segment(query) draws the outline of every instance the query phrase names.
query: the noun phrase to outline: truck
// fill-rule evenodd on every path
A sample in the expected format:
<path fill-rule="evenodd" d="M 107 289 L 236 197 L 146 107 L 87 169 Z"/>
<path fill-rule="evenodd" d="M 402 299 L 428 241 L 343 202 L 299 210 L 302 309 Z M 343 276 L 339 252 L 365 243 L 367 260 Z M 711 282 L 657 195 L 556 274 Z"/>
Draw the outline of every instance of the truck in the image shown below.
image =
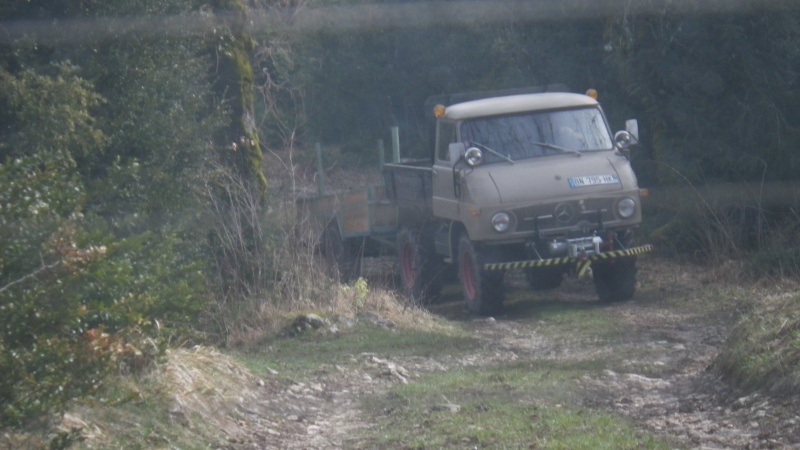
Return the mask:
<path fill-rule="evenodd" d="M 557 289 L 566 275 L 591 276 L 600 302 L 629 300 L 636 290 L 636 257 L 653 249 L 652 245 L 637 245 L 634 231 L 642 221 L 641 200 L 646 191 L 640 189 L 630 161 L 630 148 L 638 142 L 638 121 L 627 120 L 625 129 L 612 134 L 594 89 L 582 94 L 549 87 L 509 91 L 447 95 L 429 98 L 432 143 L 426 158 L 401 160 L 396 127 L 393 136 L 393 161 L 382 164 L 381 182 L 342 194 L 320 194 L 299 201 L 300 211 L 318 230 L 320 252 L 335 266 L 344 281 L 359 277 L 364 256 L 394 253 L 399 290 L 417 302 L 428 302 L 437 297 L 446 283 L 457 278 L 469 311 L 482 316 L 500 312 L 505 298 L 505 274 L 510 271 L 522 271 L 531 290 Z"/>

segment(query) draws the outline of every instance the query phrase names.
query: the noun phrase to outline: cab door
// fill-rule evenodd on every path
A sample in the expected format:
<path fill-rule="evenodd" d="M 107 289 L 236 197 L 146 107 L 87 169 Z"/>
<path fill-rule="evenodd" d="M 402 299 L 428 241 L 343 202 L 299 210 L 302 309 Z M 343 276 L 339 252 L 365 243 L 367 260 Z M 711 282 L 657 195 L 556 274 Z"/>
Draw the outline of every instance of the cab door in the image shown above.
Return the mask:
<path fill-rule="evenodd" d="M 459 152 L 450 152 L 451 144 L 457 143 L 456 122 L 445 120 L 439 120 L 437 124 L 433 170 L 433 199 L 432 203 L 434 215 L 439 218 L 458 219 L 458 192 L 459 186 L 454 185 L 458 180 L 454 173 L 453 169 L 459 157 Z"/>

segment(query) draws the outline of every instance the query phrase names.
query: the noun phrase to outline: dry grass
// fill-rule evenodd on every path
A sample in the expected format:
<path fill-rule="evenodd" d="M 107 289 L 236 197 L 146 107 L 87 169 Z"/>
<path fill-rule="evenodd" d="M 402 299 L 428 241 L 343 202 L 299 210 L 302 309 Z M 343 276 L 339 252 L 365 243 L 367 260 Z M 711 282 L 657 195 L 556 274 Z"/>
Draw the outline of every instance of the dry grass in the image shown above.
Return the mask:
<path fill-rule="evenodd" d="M 196 347 L 191 349 L 176 349 L 168 352 L 168 360 L 159 372 L 151 375 L 154 380 L 165 388 L 172 402 L 169 413 L 173 421 L 185 426 L 201 424 L 206 428 L 220 430 L 229 438 L 234 438 L 245 433 L 233 412 L 237 406 L 255 401 L 259 380 L 233 359 L 215 349 L 207 347 Z"/>
<path fill-rule="evenodd" d="M 379 288 L 378 279 L 388 277 L 387 273 L 367 275 L 369 286 L 360 281 L 348 286 L 334 280 L 316 248 L 320 239 L 318 227 L 297 211 L 298 198 L 317 195 L 317 177 L 313 155 L 290 146 L 280 151 L 271 151 L 266 154 L 264 168 L 270 181 L 268 205 L 261 207 L 246 184 L 229 173 L 222 183 L 232 204 L 225 208 L 220 207 L 214 216 L 219 223 L 220 234 L 218 238 L 225 256 L 217 263 L 228 289 L 215 293 L 216 301 L 206 318 L 213 334 L 227 347 L 249 345 L 281 332 L 301 314 L 312 312 L 331 319 L 352 318 L 361 313 L 373 313 L 400 326 L 435 327 L 435 321 L 426 312 L 390 290 Z M 326 192 L 358 188 L 379 182 L 380 175 L 378 169 L 355 170 L 334 164 L 325 168 Z M 253 229 L 261 239 L 255 246 L 247 245 L 245 229 Z M 230 210 L 239 212 L 233 216 L 248 218 L 249 226 L 231 219 Z M 252 265 L 239 263 L 244 261 L 257 261 Z M 336 153 L 338 149 L 325 149 Z"/>
<path fill-rule="evenodd" d="M 399 328 L 425 331 L 440 330 L 450 327 L 446 322 L 394 291 L 379 287 L 370 287 L 367 280 L 362 278 L 349 285 L 339 284 L 320 274 L 318 278 L 323 286 L 309 289 L 302 295 L 288 302 L 280 301 L 259 301 L 242 311 L 248 319 L 239 321 L 237 328 L 230 333 L 228 341 L 229 346 L 240 346 L 252 344 L 281 333 L 300 315 L 314 313 L 335 322 L 346 320 L 356 320 L 360 315 L 371 314 L 393 323 Z"/>
<path fill-rule="evenodd" d="M 164 361 L 148 375 L 140 379 L 125 378 L 116 380 L 115 393 L 109 393 L 107 400 L 79 405 L 66 416 L 61 428 L 77 427 L 86 441 L 77 448 L 191 448 L 201 442 L 223 445 L 253 442 L 253 436 L 271 428 L 278 429 L 280 420 L 271 418 L 271 412 L 259 410 L 261 401 L 273 389 L 280 389 L 280 379 L 270 377 L 263 380 L 253 374 L 236 359 L 213 347 L 197 346 L 169 350 Z M 309 310 L 330 319 L 343 318 L 358 320 L 367 312 L 393 322 L 398 329 L 426 331 L 435 330 L 450 330 L 454 326 L 419 307 L 407 304 L 405 300 L 391 292 L 380 289 L 359 290 L 356 286 L 337 286 L 331 298 L 307 304 Z M 253 331 L 241 339 L 251 342 L 269 337 L 268 333 L 279 333 L 283 324 L 303 313 L 299 304 L 297 311 L 289 311 L 264 303 L 261 310 L 265 323 L 271 327 Z M 255 409 L 258 419 L 254 421 L 252 414 Z M 26 448 L 42 448 L 36 445 Z"/>
<path fill-rule="evenodd" d="M 731 332 L 725 345 L 713 364 L 713 369 L 725 377 L 734 384 L 750 390 L 763 389 L 781 398 L 800 395 L 800 297 L 796 288 L 791 290 L 784 291 L 780 288 L 772 288 L 772 293 L 753 300 L 752 310 L 742 317 Z"/>

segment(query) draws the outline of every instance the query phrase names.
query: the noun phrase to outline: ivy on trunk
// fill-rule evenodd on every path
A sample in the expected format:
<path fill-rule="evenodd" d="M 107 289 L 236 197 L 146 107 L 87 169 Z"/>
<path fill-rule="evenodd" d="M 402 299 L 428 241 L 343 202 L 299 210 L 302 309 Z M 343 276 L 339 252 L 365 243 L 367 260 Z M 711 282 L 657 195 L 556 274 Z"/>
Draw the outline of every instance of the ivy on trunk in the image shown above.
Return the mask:
<path fill-rule="evenodd" d="M 223 32 L 218 34 L 216 53 L 218 58 L 217 75 L 217 88 L 224 101 L 230 105 L 231 120 L 225 136 L 227 143 L 226 150 L 230 152 L 228 160 L 240 173 L 248 179 L 255 181 L 260 191 L 266 193 L 268 182 L 261 168 L 263 156 L 257 128 L 254 117 L 254 77 L 251 59 L 255 42 L 246 29 L 248 10 L 247 6 L 243 0 L 215 0 L 214 10 L 222 25 Z"/>

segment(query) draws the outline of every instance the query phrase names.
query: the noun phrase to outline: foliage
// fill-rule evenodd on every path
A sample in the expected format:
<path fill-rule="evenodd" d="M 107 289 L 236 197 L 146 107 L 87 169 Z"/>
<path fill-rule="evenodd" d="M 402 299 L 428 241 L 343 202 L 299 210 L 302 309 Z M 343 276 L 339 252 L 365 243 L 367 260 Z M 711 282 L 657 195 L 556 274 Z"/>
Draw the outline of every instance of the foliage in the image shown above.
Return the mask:
<path fill-rule="evenodd" d="M 81 336 L 82 317 L 86 311 L 79 297 L 68 292 L 64 285 L 80 277 L 86 265 L 102 257 L 106 248 L 88 245 L 81 240 L 80 225 L 82 218 L 79 208 L 84 197 L 84 189 L 75 173 L 74 153 L 87 153 L 103 143 L 103 135 L 93 127 L 88 109 L 101 101 L 87 83 L 75 75 L 72 66 L 62 64 L 54 76 L 42 76 L 26 70 L 18 78 L 6 72 L 0 73 L 2 100 L 13 107 L 14 133 L 5 136 L 0 145 L 3 159 L 0 170 L 4 182 L 0 187 L 0 300 L 2 340 L 0 344 L 0 372 L 4 373 L 0 388 L 0 418 L 3 423 L 18 423 L 28 418 L 62 406 L 68 399 L 95 386 L 105 370 L 106 355 L 97 353 Z"/>
<path fill-rule="evenodd" d="M 70 399 L 94 391 L 108 372 L 121 367 L 140 371 L 163 349 L 156 328 L 187 331 L 192 319 L 203 306 L 203 271 L 198 258 L 190 250 L 196 238 L 165 229 L 159 234 L 146 233 L 121 239 L 99 217 L 82 213 L 87 190 L 77 173 L 76 157 L 85 158 L 106 142 L 105 135 L 94 127 L 89 110 L 101 102 L 89 83 L 75 75 L 73 66 L 60 65 L 55 76 L 42 76 L 27 70 L 17 77 L 2 73 L 2 99 L 14 107 L 14 132 L 1 141 L 4 160 L 0 167 L 0 251 L 0 329 L 3 335 L 0 344 L 0 417 L 5 424 L 18 424 L 52 410 L 61 410 Z"/>
<path fill-rule="evenodd" d="M 430 96 L 439 94 L 522 87 L 558 83 L 580 91 L 590 87 L 603 88 L 602 53 L 598 36 L 602 34 L 602 20 L 582 20 L 559 22 L 548 22 L 522 18 L 500 24 L 494 23 L 434 24 L 429 26 L 373 27 L 340 30 L 334 27 L 294 38 L 293 42 L 298 66 L 296 82 L 304 92 L 310 137 L 329 145 L 339 144 L 348 151 L 362 155 L 362 160 L 371 161 L 375 139 L 388 140 L 388 127 L 395 125 L 400 127 L 403 156 L 426 157 L 429 140 L 429 112 L 424 109 L 425 100 Z M 368 8 L 376 2 L 346 2 Z M 328 3 L 312 2 L 308 7 L 325 7 Z"/>
<path fill-rule="evenodd" d="M 800 137 L 800 125 L 793 119 L 800 89 L 795 70 L 800 61 L 800 15 L 795 11 L 772 11 L 768 8 L 719 14 L 688 14 L 678 6 L 662 5 L 657 0 L 606 8 L 603 15 L 581 14 L 551 22 L 529 17 L 506 22 L 384 28 L 329 29 L 297 38 L 295 46 L 299 68 L 297 81 L 306 94 L 306 108 L 311 134 L 326 144 L 340 144 L 354 152 L 369 152 L 376 137 L 384 138 L 387 126 L 401 125 L 405 154 L 423 154 L 426 143 L 423 104 L 425 97 L 435 94 L 559 83 L 581 92 L 589 87 L 598 88 L 614 128 L 620 127 L 624 119 L 639 116 L 644 144 L 634 159 L 644 184 L 681 182 L 678 172 L 693 182 L 715 180 L 746 181 L 793 178 L 800 160 L 791 150 Z M 363 6 L 381 2 L 344 2 Z M 311 2 L 308 7 L 325 7 Z"/>
<path fill-rule="evenodd" d="M 795 294 L 769 297 L 755 302 L 751 311 L 744 315 L 732 331 L 723 350 L 712 364 L 712 369 L 734 384 L 751 390 L 762 389 L 783 397 L 800 391 L 800 298 Z"/>
<path fill-rule="evenodd" d="M 761 183 L 734 183 L 682 186 L 668 186 L 650 190 L 649 196 L 643 199 L 643 221 L 642 231 L 659 250 L 662 255 L 689 259 L 718 265 L 735 260 L 744 262 L 749 273 L 757 277 L 796 274 L 799 266 L 795 246 L 798 231 L 797 200 L 792 192 L 797 188 L 793 182 L 765 182 Z"/>
<path fill-rule="evenodd" d="M 769 180 L 795 177 L 800 159 L 790 150 L 800 137 L 800 125 L 794 119 L 794 105 L 800 90 L 793 69 L 800 61 L 800 52 L 795 44 L 800 37 L 800 17 L 796 12 L 784 13 L 766 10 L 751 13 L 695 15 L 678 14 L 667 7 L 657 14 L 643 14 L 653 8 L 655 2 L 639 2 L 609 22 L 605 35 L 610 53 L 606 59 L 607 66 L 620 83 L 618 95 L 625 96 L 634 109 L 643 112 L 653 159 L 660 165 L 648 167 L 648 174 L 661 182 L 681 181 L 675 176 L 678 172 L 693 182 L 712 180 L 755 181 L 766 175 Z"/>
<path fill-rule="evenodd" d="M 137 372 L 150 366 L 169 341 L 176 345 L 203 337 L 195 327 L 195 319 L 208 303 L 204 241 L 208 227 L 196 220 L 200 197 L 196 195 L 221 114 L 211 103 L 203 41 L 179 39 L 154 40 L 141 36 L 127 36 L 130 40 L 109 40 L 85 46 L 36 47 L 21 43 L 12 53 L 6 53 L 0 72 L 0 98 L 4 127 L 0 134 L 0 328 L 3 334 L 0 343 L 0 420 L 5 425 L 22 425 L 49 413 L 62 411 L 71 399 L 95 392 L 109 372 L 121 370 Z M 76 14 L 100 14 L 102 10 L 89 8 Z M 48 63 L 59 56 L 72 62 Z"/>

